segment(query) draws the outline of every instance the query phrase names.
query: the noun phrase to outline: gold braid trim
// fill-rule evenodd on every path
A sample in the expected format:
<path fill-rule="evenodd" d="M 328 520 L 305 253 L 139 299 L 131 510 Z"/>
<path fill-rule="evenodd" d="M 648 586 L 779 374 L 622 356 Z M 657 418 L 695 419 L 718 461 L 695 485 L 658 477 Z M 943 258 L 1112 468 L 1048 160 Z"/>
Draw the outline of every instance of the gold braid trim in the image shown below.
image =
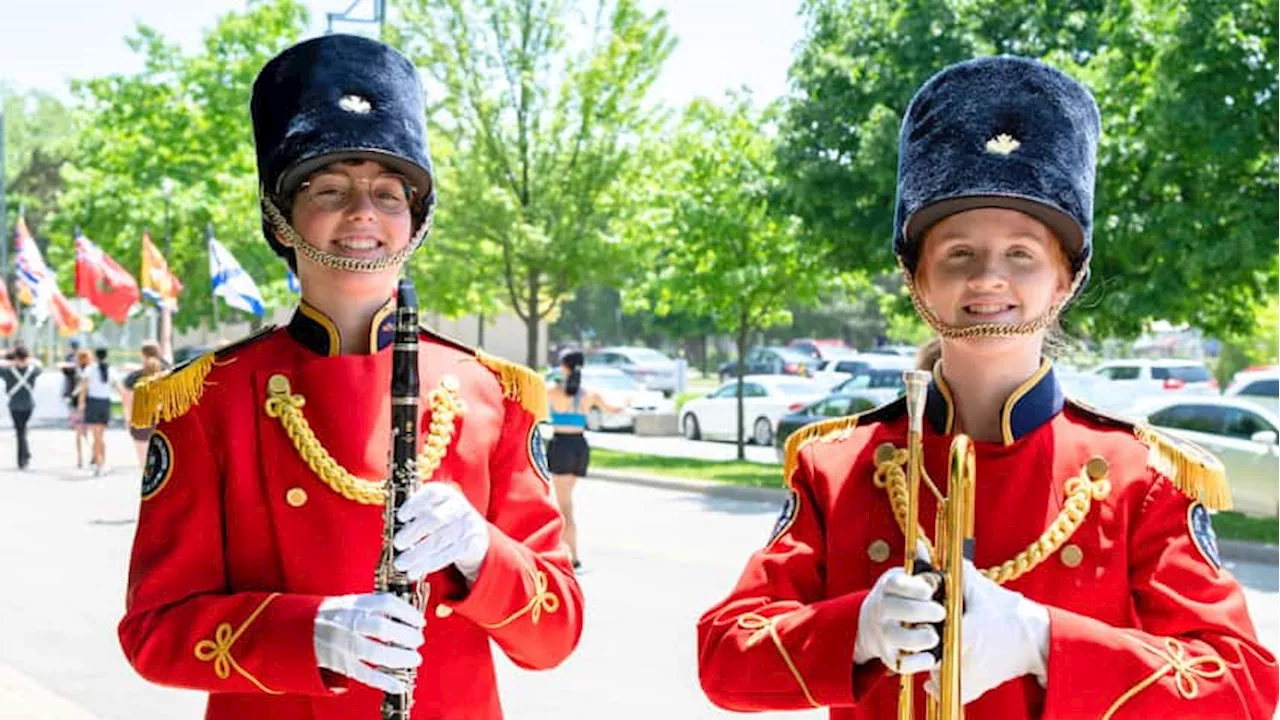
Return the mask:
<path fill-rule="evenodd" d="M 167 373 L 155 375 L 140 380 L 134 387 L 130 422 L 134 427 L 143 428 L 152 427 L 160 421 L 171 420 L 182 416 L 201 398 L 205 385 L 205 379 L 215 364 L 215 353 L 209 352 L 187 364 Z"/>
<path fill-rule="evenodd" d="M 533 415 L 536 421 L 542 421 L 549 418 L 548 398 L 545 381 L 532 370 L 522 365 L 476 350 L 476 357 L 479 362 L 499 377 L 505 399 L 519 402 L 523 408 Z"/>
<path fill-rule="evenodd" d="M 549 584 L 546 572 L 530 566 L 530 571 L 534 584 L 534 592 L 527 604 L 522 608 L 498 623 L 490 624 L 479 623 L 481 627 L 491 630 L 502 628 L 528 613 L 532 625 L 537 625 L 543 611 L 549 614 L 557 612 L 560 606 L 560 598 L 548 590 Z"/>
<path fill-rule="evenodd" d="M 798 464 L 798 454 L 803 447 L 813 441 L 831 442 L 848 437 L 857 426 L 859 415 L 826 419 L 804 426 L 794 432 L 787 438 L 784 448 L 784 482 L 787 487 L 791 487 L 791 481 Z"/>
<path fill-rule="evenodd" d="M 1010 582 L 1024 575 L 1055 554 L 1083 523 L 1094 501 L 1100 501 L 1108 496 L 1111 488 L 1107 475 L 1106 463 L 1098 457 L 1087 462 L 1078 475 L 1069 479 L 1064 486 L 1065 504 L 1058 516 L 1040 536 L 1015 557 L 997 566 L 980 570 L 983 575 L 998 584 Z M 873 479 L 874 485 L 887 491 L 897 524 L 905 532 L 908 498 L 905 468 L 908 452 L 886 443 L 877 449 L 878 463 Z M 933 546 L 921 527 L 918 534 L 933 555 Z M 888 446 L 882 457 L 881 451 Z"/>
<path fill-rule="evenodd" d="M 231 648 L 238 639 L 274 599 L 282 593 L 273 593 L 267 597 L 260 604 L 239 627 L 233 631 L 231 623 L 223 622 L 216 627 L 213 640 L 202 640 L 194 646 L 195 657 L 202 662 L 212 662 L 215 675 L 220 679 L 225 680 L 229 679 L 232 667 L 239 674 L 265 693 L 279 695 L 283 693 L 268 688 L 240 665 L 231 654 Z"/>
<path fill-rule="evenodd" d="M 1138 440 L 1148 447 L 1148 467 L 1167 477 L 1182 493 L 1214 510 L 1231 509 L 1231 497 L 1224 467 L 1219 459 L 1193 443 L 1179 438 L 1175 439 L 1148 426 L 1137 423 L 1134 427 L 1134 433 Z"/>
<path fill-rule="evenodd" d="M 366 505 L 385 505 L 385 480 L 370 480 L 355 476 L 340 465 L 319 442 L 302 412 L 305 397 L 292 393 L 288 379 L 282 375 L 272 375 L 268 382 L 268 398 L 265 404 L 265 412 L 269 417 L 278 418 L 298 453 L 320 480 L 345 498 Z M 427 396 L 432 415 L 427 438 L 417 460 L 418 476 L 421 481 L 428 481 L 444 458 L 453 437 L 456 416 L 465 412 L 465 405 L 459 396 L 457 380 L 446 378 Z"/>
<path fill-rule="evenodd" d="M 776 629 L 776 624 L 782 615 L 767 618 L 757 613 L 749 612 L 740 616 L 737 620 L 737 626 L 742 629 L 755 631 L 746 639 L 746 645 L 749 649 L 757 644 L 767 635 L 771 638 L 777 650 L 802 691 L 807 701 L 815 708 L 822 707 L 813 697 L 806 683 L 785 647 Z"/>
<path fill-rule="evenodd" d="M 1209 679 L 1216 679 L 1225 675 L 1227 669 L 1224 661 L 1219 657 L 1214 655 L 1188 656 L 1184 645 L 1172 638 L 1164 638 L 1164 649 L 1156 648 L 1136 638 L 1131 638 L 1145 649 L 1159 656 L 1166 661 L 1164 665 L 1160 666 L 1147 677 L 1132 687 L 1116 700 L 1103 716 L 1101 720 L 1110 720 L 1125 703 L 1172 671 L 1174 678 L 1174 686 L 1178 695 L 1185 700 L 1192 700 L 1199 696 L 1199 687 L 1196 678 Z"/>

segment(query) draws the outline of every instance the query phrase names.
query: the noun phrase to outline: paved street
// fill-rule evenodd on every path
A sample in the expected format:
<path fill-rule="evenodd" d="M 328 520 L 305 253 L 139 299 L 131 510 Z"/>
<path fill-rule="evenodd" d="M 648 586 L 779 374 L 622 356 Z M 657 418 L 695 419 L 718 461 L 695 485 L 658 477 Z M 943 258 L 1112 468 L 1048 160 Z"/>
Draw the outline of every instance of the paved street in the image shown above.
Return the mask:
<path fill-rule="evenodd" d="M 588 601 L 586 630 L 578 652 L 560 668 L 546 673 L 528 673 L 499 661 L 502 692 L 509 716 L 517 720 L 594 719 L 606 710 L 611 720 L 735 718 L 710 706 L 696 687 L 694 623 L 702 610 L 727 592 L 749 550 L 764 542 L 777 509 L 767 503 L 738 501 L 589 480 L 578 493 L 585 570 L 581 579 Z M 140 680 L 125 663 L 115 640 L 115 624 L 121 614 L 128 549 L 134 529 L 138 490 L 131 449 L 122 430 L 111 432 L 113 475 L 97 479 L 75 469 L 70 434 L 59 430 L 36 431 L 34 469 L 23 474 L 12 470 L 13 437 L 0 434 L 0 482 L 6 499 L 0 505 L 0 575 L 6 582 L 0 597 L 0 720 L 170 720 L 200 717 L 204 698 L 198 694 L 155 687 Z M 1280 646 L 1278 568 L 1249 565 L 1233 569 L 1246 584 L 1251 609 L 1269 648 Z M 817 718 L 820 712 L 757 715 L 762 718 Z"/>

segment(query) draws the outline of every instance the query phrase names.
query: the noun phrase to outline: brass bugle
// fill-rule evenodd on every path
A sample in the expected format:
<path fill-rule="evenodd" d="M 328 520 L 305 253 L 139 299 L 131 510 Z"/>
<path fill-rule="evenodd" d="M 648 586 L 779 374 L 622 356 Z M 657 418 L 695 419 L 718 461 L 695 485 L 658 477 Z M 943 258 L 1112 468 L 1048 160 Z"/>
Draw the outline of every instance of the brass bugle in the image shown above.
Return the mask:
<path fill-rule="evenodd" d="M 916 549 L 922 534 L 919 523 L 921 485 L 933 494 L 936 501 L 934 542 L 930 555 L 930 566 L 941 575 L 946 615 L 940 632 L 941 662 L 938 672 L 938 696 L 926 700 L 926 717 L 930 720 L 962 720 L 964 714 L 962 705 L 960 652 L 962 648 L 961 621 L 963 610 L 963 564 L 965 559 L 972 559 L 974 550 L 974 500 L 976 475 L 973 445 L 968 435 L 958 434 L 952 441 L 949 454 L 947 492 L 945 496 L 924 469 L 923 424 L 930 372 L 914 370 L 904 373 L 908 419 L 907 462 L 906 470 L 908 503 L 905 527 L 904 569 L 909 574 L 916 574 Z M 916 720 L 914 705 L 915 679 L 913 675 L 900 675 L 899 685 L 898 720 Z"/>

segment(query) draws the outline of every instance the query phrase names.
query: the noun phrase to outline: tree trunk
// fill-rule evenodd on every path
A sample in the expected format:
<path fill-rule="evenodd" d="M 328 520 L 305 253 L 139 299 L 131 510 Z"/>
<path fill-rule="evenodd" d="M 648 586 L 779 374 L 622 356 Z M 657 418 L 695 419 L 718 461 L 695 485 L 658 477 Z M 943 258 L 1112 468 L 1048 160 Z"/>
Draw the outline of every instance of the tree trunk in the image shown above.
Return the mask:
<path fill-rule="evenodd" d="M 528 311 L 526 323 L 526 365 L 536 370 L 540 364 L 537 357 L 538 347 L 538 328 L 540 319 L 539 308 L 539 292 L 540 288 L 536 272 L 531 270 L 527 278 L 527 303 L 526 307 Z"/>
<path fill-rule="evenodd" d="M 744 390 L 745 358 L 748 340 L 748 326 L 747 315 L 745 308 L 741 314 L 737 337 L 738 360 L 736 369 L 737 385 L 736 395 L 737 399 L 737 460 L 745 460 L 745 448 L 744 399 L 743 394 Z"/>

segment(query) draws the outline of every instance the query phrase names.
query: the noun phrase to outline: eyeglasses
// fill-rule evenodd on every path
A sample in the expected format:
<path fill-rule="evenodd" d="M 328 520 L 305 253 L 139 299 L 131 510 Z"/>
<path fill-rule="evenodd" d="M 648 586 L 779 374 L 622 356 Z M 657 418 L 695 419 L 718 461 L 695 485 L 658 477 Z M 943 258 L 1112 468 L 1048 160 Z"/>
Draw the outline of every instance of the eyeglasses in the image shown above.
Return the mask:
<path fill-rule="evenodd" d="M 415 198 L 416 190 L 403 176 L 384 174 L 372 179 L 364 178 L 354 179 L 344 174 L 326 173 L 304 182 L 299 186 L 298 194 L 319 209 L 327 211 L 341 211 L 350 208 L 355 200 L 357 183 L 369 185 L 369 193 L 374 206 L 380 211 L 388 215 L 397 215 L 406 212 Z"/>

